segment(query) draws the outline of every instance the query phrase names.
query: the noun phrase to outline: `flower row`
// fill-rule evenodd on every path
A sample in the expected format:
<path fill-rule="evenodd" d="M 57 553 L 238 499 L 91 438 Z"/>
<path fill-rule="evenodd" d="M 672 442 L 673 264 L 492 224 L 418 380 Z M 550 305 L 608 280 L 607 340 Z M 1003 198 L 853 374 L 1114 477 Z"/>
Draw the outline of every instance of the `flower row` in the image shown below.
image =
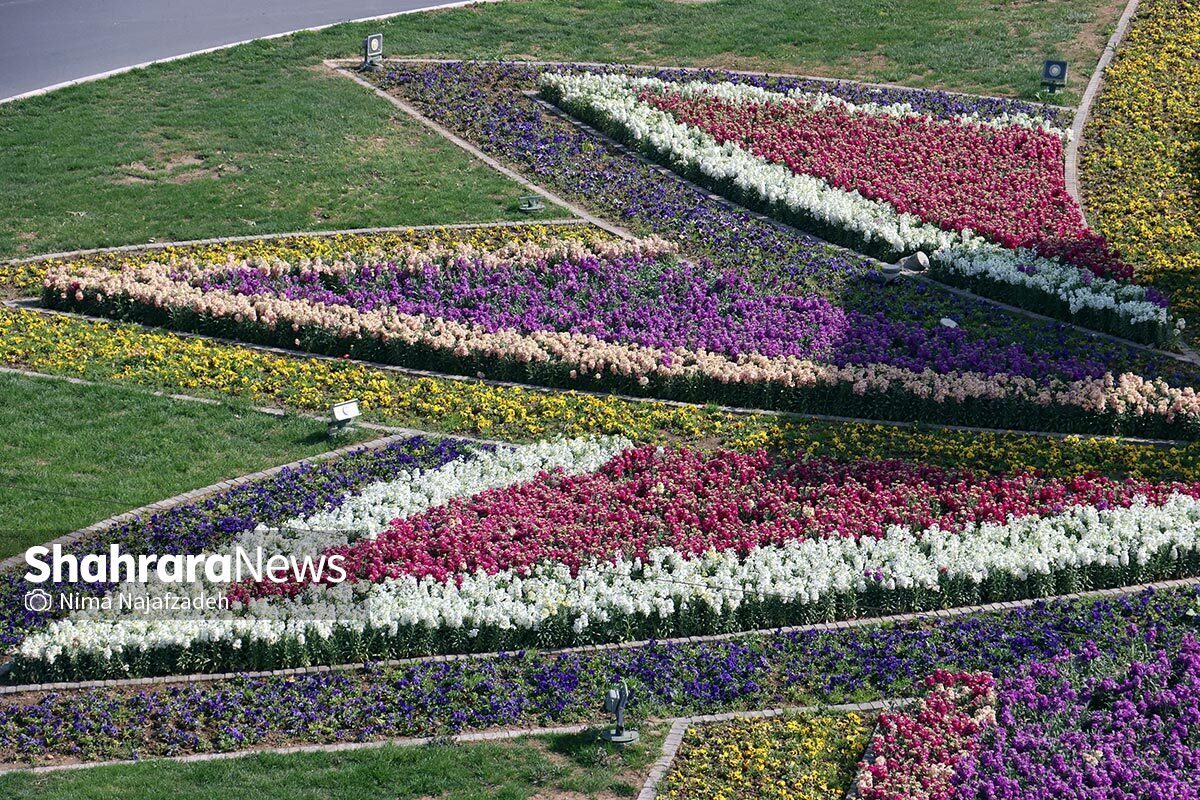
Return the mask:
<path fill-rule="evenodd" d="M 1160 506 L 1176 495 L 1200 498 L 1200 485 L 1156 484 L 1083 475 L 1067 480 L 1030 476 L 985 476 L 891 461 L 836 462 L 826 459 L 768 457 L 764 452 L 744 454 L 650 447 L 626 449 L 619 442 L 540 444 L 578 457 L 562 464 L 572 473 L 501 486 L 500 480 L 485 481 L 498 488 L 463 493 L 450 465 L 427 475 L 413 475 L 365 490 L 367 516 L 394 520 L 383 527 L 367 522 L 369 539 L 348 546 L 332 542 L 326 553 L 342 555 L 351 581 L 378 581 L 406 576 L 444 581 L 463 573 L 525 572 L 541 562 L 561 563 L 576 572 L 593 560 L 648 559 L 655 548 L 669 548 L 683 558 L 697 558 L 710 551 L 747 553 L 758 547 L 825 537 L 853 540 L 894 535 L 896 529 L 954 533 L 985 522 L 1004 526 L 1026 517 L 1047 517 L 1073 507 L 1126 508 L 1141 503 Z M 507 475 L 505 454 L 497 453 L 471 460 L 470 472 Z M 444 497 L 466 497 L 415 514 L 410 496 L 427 497 L 444 480 Z M 297 592 L 301 585 L 260 583 L 246 588 L 249 596 Z M 350 500 L 330 517 L 359 516 L 361 504 Z M 324 529 L 325 525 L 307 520 L 303 525 Z"/>
<path fill-rule="evenodd" d="M 1119 657 L 1144 652 L 1148 641 L 1165 650 L 1177 648 L 1188 631 L 1195 631 L 1196 593 L 1191 590 L 1051 604 L 959 618 L 932 618 L 896 626 L 868 626 L 767 635 L 702 643 L 654 643 L 636 648 L 567 654 L 519 653 L 504 657 L 421 663 L 357 674 L 330 672 L 145 688 L 139 692 L 105 689 L 38 694 L 13 698 L 0 708 L 0 763 L 125 758 L 132 751 L 143 757 L 241 749 L 268 742 L 276 745 L 379 740 L 401 736 L 446 734 L 471 729 L 602 719 L 600 699 L 616 675 L 630 683 L 632 719 L 715 712 L 729 709 L 900 696 L 919 691 L 922 680 L 935 669 L 1013 673 L 1026 663 L 1052 659 L 1064 651 L 1089 649 Z"/>
<path fill-rule="evenodd" d="M 222 241 L 205 241 L 139 248 L 124 247 L 62 257 L 43 257 L 25 261 L 0 263 L 0 287 L 12 294 L 35 295 L 41 291 L 46 271 L 52 268 L 110 268 L 118 266 L 142 266 L 152 263 L 177 265 L 216 264 L 238 261 L 272 262 L 280 260 L 296 263 L 315 260 L 377 260 L 404 248 L 463 245 L 488 250 L 515 243 L 533 244 L 566 241 L 597 242 L 612 238 L 608 233 L 589 225 L 565 224 L 514 224 L 499 226 L 476 226 L 398 229 L 373 233 L 346 232 L 239 238 Z"/>
<path fill-rule="evenodd" d="M 837 458 L 908 458 L 932 464 L 995 471 L 1047 470 L 1058 476 L 1090 471 L 1155 480 L 1200 480 L 1200 446 L 1155 447 L 1111 438 L 1078 437 L 1050 438 L 1017 434 L 907 428 L 875 424 L 831 423 L 765 415 L 742 415 L 696 406 L 680 406 L 571 393 L 547 394 L 523 389 L 436 378 L 411 378 L 383 369 L 280 355 L 128 325 L 85 321 L 15 309 L 0 309 L 0 361 L 39 371 L 190 393 L 211 393 L 312 411 L 326 411 L 331 403 L 356 396 L 367 413 L 398 424 L 457 433 L 496 435 L 527 439 L 548 435 L 615 434 L 641 441 L 671 439 L 719 441 L 737 449 L 798 448 Z"/>
<path fill-rule="evenodd" d="M 846 315 L 824 299 L 765 293 L 732 272 L 711 275 L 704 265 L 674 259 L 666 242 L 653 239 L 622 243 L 527 245 L 484 251 L 466 247 L 398 250 L 382 262 L 363 265 L 342 261 L 301 265 L 242 262 L 186 269 L 157 265 L 117 270 L 49 270 L 45 285 L 49 291 L 69 292 L 72 286 L 109 296 L 154 299 L 158 305 L 199 307 L 201 294 L 210 305 L 236 303 L 231 294 L 245 300 L 232 311 L 244 320 L 272 328 L 297 320 L 296 306 L 335 310 L 345 308 L 364 314 L 417 320 L 446 331 L 443 339 L 467 328 L 493 334 L 572 333 L 590 335 L 603 342 L 653 348 L 669 356 L 676 351 L 710 351 L 735 358 L 742 355 L 826 357 L 848 339 Z"/>
<path fill-rule="evenodd" d="M 1164 341 L 1174 332 L 1161 296 L 1141 287 L 1094 275 L 1094 271 L 1030 252 L 998 246 L 981 239 L 963 222 L 959 231 L 947 231 L 868 193 L 830 185 L 824 178 L 777 163 L 743 147 L 738 141 L 714 139 L 706 129 L 682 121 L 644 99 L 649 88 L 660 92 L 670 84 L 616 75 L 597 76 L 548 73 L 542 77 L 542 92 L 564 108 L 732 198 L 746 202 L 827 237 L 887 257 L 919 249 L 934 253 L 939 273 L 950 280 L 1069 319 L 1144 341 Z M 1061 246 L 1061 242 L 1082 241 L 1088 237 L 1059 235 L 1042 247 L 1051 257 L 1081 250 L 1076 246 Z M 1089 263 L 1107 274 L 1112 258 L 1091 257 Z M 1025 239 L 1005 238 L 1011 247 L 1026 244 Z M 743 108 L 728 113 L 741 124 Z M 878 164 L 881 156 L 873 150 L 868 164 Z M 752 129 L 741 137 L 756 140 L 760 134 Z M 974 198 L 977 192 L 962 189 L 965 195 Z"/>
<path fill-rule="evenodd" d="M 855 784 L 858 796 L 866 800 L 950 800 L 957 796 L 953 778 L 959 764 L 976 756 L 982 735 L 995 724 L 996 694 L 991 674 L 951 673 L 939 670 L 926 677 L 928 692 L 911 711 L 882 713 L 871 742 L 869 756 L 861 763 Z"/>
<path fill-rule="evenodd" d="M 220 289 L 209 291 L 170 279 L 159 270 L 149 269 L 48 274 L 44 299 L 53 305 L 287 347 L 292 346 L 333 355 L 353 354 L 371 360 L 561 387 L 588 386 L 688 401 L 721 401 L 742 406 L 804 412 L 833 410 L 862 417 L 967 422 L 993 426 L 1097 432 L 1123 431 L 1167 438 L 1192 438 L 1200 427 L 1200 398 L 1191 386 L 1180 388 L 1133 374 L 1105 374 L 1071 380 L 1055 377 L 1037 379 L 1017 373 L 936 372 L 880 363 L 834 365 L 795 355 L 729 354 L 605 341 L 594 334 L 540 330 L 530 333 L 381 308 L 365 310 L 302 299 L 248 295 Z"/>
<path fill-rule="evenodd" d="M 705 457 L 685 452 L 672 457 L 651 448 L 624 451 L 608 462 L 599 476 L 565 474 L 598 461 L 622 442 L 564 444 L 550 453 L 563 469 L 511 488 L 493 489 L 400 519 L 373 538 L 319 531 L 306 518 L 283 525 L 306 536 L 300 550 L 314 552 L 323 533 L 348 566 L 349 583 L 286 584 L 254 593 L 239 585 L 233 612 L 170 614 L 148 618 L 115 606 L 54 621 L 21 642 L 14 672 L 20 679 L 121 674 L 166 674 L 188 669 L 268 667 L 543 644 L 566 645 L 771 626 L 876 613 L 883 609 L 943 607 L 1128 583 L 1195 572 L 1200 551 L 1200 501 L 1172 486 L 1144 486 L 1081 478 L 1067 483 L 995 479 L 974 485 L 971 477 L 891 464 L 796 464 L 772 478 L 762 455 Z M 417 485 L 397 490 L 395 480 L 353 510 L 351 518 L 376 516 L 373 508 L 418 511 L 432 491 L 422 487 L 455 475 L 450 469 L 406 473 Z M 480 454 L 466 486 L 517 473 L 500 454 Z M 386 496 L 419 499 L 399 507 Z M 152 596 L 165 588 L 152 583 L 142 590 Z M 242 531 L 257 527 L 252 519 L 241 519 Z M 260 543 L 267 531 L 255 530 L 250 541 Z M 458 496 L 460 487 L 448 483 L 444 493 Z"/>
<path fill-rule="evenodd" d="M 658 789 L 663 800 L 735 800 L 757 798 L 776 800 L 822 800 L 842 796 L 853 780 L 855 762 L 869 737 L 868 722 L 862 715 L 852 713 L 844 715 L 824 714 L 763 719 L 744 719 L 721 723 L 705 723 L 688 728 L 682 746 Z"/>

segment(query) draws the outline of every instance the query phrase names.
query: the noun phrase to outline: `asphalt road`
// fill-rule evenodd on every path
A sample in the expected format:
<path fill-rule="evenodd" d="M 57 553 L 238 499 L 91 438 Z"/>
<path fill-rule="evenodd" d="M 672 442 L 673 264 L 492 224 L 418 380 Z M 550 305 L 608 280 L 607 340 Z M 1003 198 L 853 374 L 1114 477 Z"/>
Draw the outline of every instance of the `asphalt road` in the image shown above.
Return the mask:
<path fill-rule="evenodd" d="M 111 70 L 258 37 L 348 20 L 440 5 L 447 0 L 0 0 L 0 99 Z"/>

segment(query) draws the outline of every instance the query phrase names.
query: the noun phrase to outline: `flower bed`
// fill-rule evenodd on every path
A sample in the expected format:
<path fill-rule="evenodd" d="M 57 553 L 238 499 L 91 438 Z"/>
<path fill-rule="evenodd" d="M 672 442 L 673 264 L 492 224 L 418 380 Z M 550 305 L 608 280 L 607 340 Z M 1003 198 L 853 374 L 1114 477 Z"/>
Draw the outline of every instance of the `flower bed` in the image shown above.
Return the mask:
<path fill-rule="evenodd" d="M 442 734 L 474 728 L 599 719 L 600 697 L 617 675 L 631 684 L 633 718 L 714 712 L 722 710 L 901 695 L 916 690 L 934 669 L 1004 672 L 1085 645 L 1113 655 L 1141 651 L 1149 640 L 1169 651 L 1196 627 L 1197 596 L 1192 590 L 1049 605 L 956 619 L 932 619 L 906 625 L 817 631 L 706 643 L 658 643 L 632 649 L 570 654 L 519 653 L 500 658 L 429 663 L 356 674 L 334 673 L 260 678 L 128 691 L 113 689 L 37 694 L 0 700 L 0 762 L 141 757 L 239 749 L 264 744 L 366 741 L 398 736 Z"/>
<path fill-rule="evenodd" d="M 996 471 L 1048 470 L 1055 475 L 1092 471 L 1151 480 L 1200 480 L 1200 445 L 1157 447 L 1101 437 L 1048 438 L 1018 434 L 906 428 L 874 424 L 840 424 L 764 415 L 740 415 L 697 406 L 675 406 L 566 392 L 554 394 L 438 378 L 414 379 L 378 368 L 264 353 L 232 345 L 139 329 L 133 325 L 93 322 L 0 308 L 0 362 L 40 371 L 187 393 L 200 393 L 276 404 L 307 411 L 325 412 L 333 402 L 356 396 L 367 414 L 397 424 L 456 433 L 498 435 L 523 440 L 549 435 L 612 434 L 642 441 L 665 439 L 719 442 L 738 449 L 798 448 L 833 457 L 905 458 L 937 465 Z"/>
<path fill-rule="evenodd" d="M 734 269 L 767 287 L 783 283 L 792 294 L 828 296 L 851 317 L 860 315 L 885 318 L 899 340 L 912 343 L 958 335 L 992 353 L 1018 343 L 1030 355 L 1051 350 L 1097 356 L 1112 367 L 1148 375 L 1167 375 L 1179 369 L 1167 360 L 1138 355 L 1107 342 L 1101 342 L 1064 327 L 1005 312 L 981 300 L 963 297 L 918 282 L 896 281 L 883 289 L 871 280 L 873 264 L 846 252 L 828 247 L 792 229 L 784 229 L 709 198 L 707 193 L 611 147 L 602 138 L 547 112 L 521 91 L 536 89 L 539 69 L 513 64 L 447 63 L 443 64 L 395 64 L 379 77 L 381 86 L 490 153 L 605 216 L 639 230 L 659 234 L 679 243 L 684 253 L 709 258 L 717 267 Z M 960 327 L 953 331 L 940 329 L 940 318 L 954 319 Z"/>
<path fill-rule="evenodd" d="M 641 447 L 616 439 L 535 445 L 472 455 L 470 462 L 422 471 L 404 470 L 341 500 L 333 512 L 307 513 L 281 523 L 241 517 L 232 544 L 269 554 L 339 556 L 349 577 L 346 582 L 309 580 L 233 586 L 234 612 L 145 615 L 119 607 L 75 613 L 24 637 L 12 675 L 22 681 L 290 666 L 527 646 L 561 646 L 759 628 L 904 610 L 973 604 L 1194 574 L 1200 566 L 1200 486 L 1079 476 L 1064 480 L 1025 475 L 985 476 L 892 462 L 771 459 L 763 452 L 746 455 Z M 153 583 L 138 590 L 151 599 L 171 588 Z M 211 594 L 229 592 L 228 584 L 215 583 Z"/>
<path fill-rule="evenodd" d="M 1151 290 L 1110 279 L 1110 274 L 1128 278 L 1128 270 L 1086 226 L 1063 186 L 1061 137 L 1017 123 L 1003 126 L 945 121 L 905 111 L 856 106 L 826 95 L 781 94 L 733 84 L 677 83 L 617 74 L 546 73 L 541 80 L 542 93 L 567 110 L 720 193 L 828 238 L 888 259 L 920 248 L 933 254 L 936 271 L 953 282 L 1043 312 L 1143 341 L 1166 341 L 1173 333 L 1163 300 Z M 996 174 L 979 173 L 980 154 L 994 153 Z M 916 179 L 922 191 L 903 188 Z"/>
<path fill-rule="evenodd" d="M 1109 662 L 1110 655 L 1091 643 L 1070 654 L 1045 662 L 1032 664 L 1020 674 L 999 681 L 995 729 L 985 740 L 974 758 L 961 761 L 955 775 L 955 798 L 1000 797 L 1043 798 L 1076 796 L 1108 800 L 1131 798 L 1195 798 L 1200 796 L 1200 643 L 1189 633 L 1177 647 L 1158 649 L 1115 671 Z"/>
<path fill-rule="evenodd" d="M 777 800 L 837 800 L 843 797 L 853 778 L 855 760 L 861 752 L 869 735 L 868 721 L 858 714 L 823 714 L 785 718 L 736 720 L 723 723 L 705 723 L 690 728 L 669 772 L 659 786 L 659 796 L 667 800 L 728 800 L 766 798 Z"/>
<path fill-rule="evenodd" d="M 236 260 L 308 260 L 370 259 L 402 248 L 463 245 L 487 249 L 515 243 L 537 244 L 563 240 L 601 241 L 611 238 L 607 232 L 589 225 L 565 224 L 524 224 L 520 225 L 428 228 L 413 228 L 374 233 L 354 233 L 308 234 L 267 238 L 243 238 L 222 242 L 182 244 L 156 247 L 111 249 L 65 258 L 38 258 L 26 261 L 0 263 L 0 288 L 15 296 L 32 296 L 40 293 L 47 270 L 54 268 L 112 268 L 120 266 L 144 266 L 150 263 L 185 263 L 212 264 Z"/>
<path fill-rule="evenodd" d="M 1025 428 L 1039 425 L 1090 432 L 1120 430 L 1156 436 L 1191 436 L 1200 426 L 1200 401 L 1191 389 L 1105 372 L 1105 365 L 1073 356 L 1030 353 L 1015 345 L 994 352 L 944 327 L 917 335 L 923 341 L 914 349 L 903 328 L 880 316 L 848 315 L 823 299 L 767 292 L 735 273 L 670 259 L 661 240 L 626 243 L 515 245 L 488 252 L 468 247 L 397 250 L 386 263 L 229 262 L 221 265 L 153 264 L 119 270 L 56 268 L 47 273 L 44 299 L 48 304 L 330 354 L 351 354 L 379 361 L 565 387 L 586 386 L 693 401 L 721 400 L 738 405 L 798 411 L 836 410 L 862 416 L 974 422 Z"/>
<path fill-rule="evenodd" d="M 1200 67 L 1195 56 L 1200 43 L 1200 5 L 1194 0 L 1142 0 L 1132 26 L 1109 67 L 1086 128 L 1081 156 L 1081 185 L 1092 222 L 1134 264 L 1139 276 L 1170 295 L 1173 307 L 1195 324 L 1200 308 L 1200 184 L 1195 167 L 1197 155 L 1196 130 L 1200 123 L 1200 106 L 1194 101 L 1200 90 Z"/>
<path fill-rule="evenodd" d="M 949 800 L 958 796 L 953 779 L 959 765 L 974 758 L 980 749 L 980 739 L 996 722 L 996 696 L 992 674 L 951 673 L 936 671 L 925 680 L 929 690 L 913 711 L 881 714 L 870 747 L 870 756 L 861 763 L 855 784 L 857 795 L 865 800 Z"/>
<path fill-rule="evenodd" d="M 871 757 L 859 765 L 858 795 L 869 800 L 1020 798 L 1084 797 L 1105 800 L 1136 798 L 1195 798 L 1200 782 L 1200 647 L 1193 632 L 1185 633 L 1179 642 L 1167 648 L 1156 647 L 1156 631 L 1140 636 L 1136 623 L 1128 624 L 1131 634 L 1143 640 L 1133 647 L 1134 655 L 1113 661 L 1114 654 L 1087 640 L 1046 660 L 1035 660 L 1012 673 L 1005 669 L 993 687 L 993 675 L 951 676 L 936 672 L 929 682 L 934 687 L 915 713 L 883 714 L 871 748 Z"/>

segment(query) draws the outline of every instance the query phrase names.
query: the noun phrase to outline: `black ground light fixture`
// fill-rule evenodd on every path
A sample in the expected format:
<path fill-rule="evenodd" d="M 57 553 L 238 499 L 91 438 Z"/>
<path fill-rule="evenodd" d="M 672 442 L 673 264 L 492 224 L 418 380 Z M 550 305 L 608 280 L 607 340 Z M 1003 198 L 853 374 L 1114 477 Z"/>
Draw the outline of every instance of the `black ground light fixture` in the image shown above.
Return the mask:
<path fill-rule="evenodd" d="M 1066 61 L 1056 60 L 1046 60 L 1043 65 L 1042 72 L 1042 84 L 1050 93 L 1054 93 L 1065 87 L 1068 71 L 1068 65 Z"/>
<path fill-rule="evenodd" d="M 364 59 L 359 68 L 361 70 L 372 70 L 376 69 L 381 65 L 383 54 L 383 33 L 375 33 L 367 36 L 363 41 L 363 55 Z"/>

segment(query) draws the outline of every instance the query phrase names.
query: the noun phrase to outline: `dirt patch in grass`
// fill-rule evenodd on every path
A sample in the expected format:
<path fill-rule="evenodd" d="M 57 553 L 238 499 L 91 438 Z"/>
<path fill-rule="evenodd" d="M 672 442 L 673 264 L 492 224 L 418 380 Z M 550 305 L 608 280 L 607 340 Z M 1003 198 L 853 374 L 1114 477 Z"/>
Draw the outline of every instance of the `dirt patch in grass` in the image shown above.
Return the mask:
<path fill-rule="evenodd" d="M 1082 25 L 1074 39 L 1066 44 L 1066 52 L 1071 56 L 1073 61 L 1087 63 L 1085 55 L 1102 49 L 1113 32 L 1127 3 L 1123 0 L 1103 0 L 1096 9 L 1092 20 Z M 1090 72 L 1077 68 L 1072 76 L 1072 83 L 1078 81 L 1084 86 L 1090 78 Z"/>
<path fill-rule="evenodd" d="M 191 152 L 164 153 L 158 150 L 150 162 L 139 160 L 121 166 L 122 174 L 113 181 L 120 185 L 139 185 L 162 183 L 180 185 L 207 178 L 218 178 L 224 175 L 241 171 L 235 164 L 223 162 L 212 164 L 199 153 Z"/>

